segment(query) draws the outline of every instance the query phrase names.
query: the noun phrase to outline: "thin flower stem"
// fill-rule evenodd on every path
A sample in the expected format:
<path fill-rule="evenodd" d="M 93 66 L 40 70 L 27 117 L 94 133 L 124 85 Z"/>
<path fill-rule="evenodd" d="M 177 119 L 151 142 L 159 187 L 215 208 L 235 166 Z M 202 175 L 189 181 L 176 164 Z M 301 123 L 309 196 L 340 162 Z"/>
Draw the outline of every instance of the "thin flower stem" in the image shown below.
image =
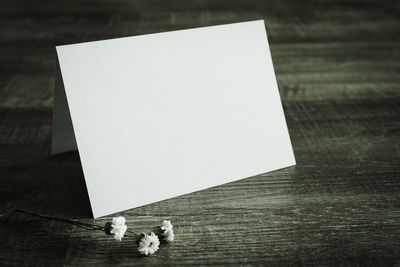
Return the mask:
<path fill-rule="evenodd" d="M 68 219 L 61 218 L 57 217 L 38 214 L 24 210 L 20 209 L 14 209 L 6 212 L 2 214 L 0 214 L 0 218 L 12 213 L 16 212 L 17 213 L 21 213 L 36 217 L 45 219 L 58 221 L 71 224 L 77 227 L 87 230 L 100 231 L 105 232 L 105 226 L 101 226 L 96 224 L 92 224 L 80 221 Z M 132 231 L 128 230 L 129 231 L 125 232 L 131 234 L 136 240 L 139 236 L 140 235 Z"/>
<path fill-rule="evenodd" d="M 14 212 L 17 212 L 27 214 L 32 216 L 46 219 L 59 221 L 71 224 L 84 229 L 89 230 L 95 230 L 104 231 L 104 227 L 95 224 L 91 224 L 79 221 L 61 218 L 50 216 L 37 214 L 20 209 L 13 209 L 0 215 L 0 217 L 3 217 Z"/>
<path fill-rule="evenodd" d="M 140 234 L 136 234 L 135 232 L 128 230 L 125 232 L 128 233 L 132 234 L 135 239 L 137 239 L 139 235 Z M 127 236 L 129 235 L 124 234 Z"/>

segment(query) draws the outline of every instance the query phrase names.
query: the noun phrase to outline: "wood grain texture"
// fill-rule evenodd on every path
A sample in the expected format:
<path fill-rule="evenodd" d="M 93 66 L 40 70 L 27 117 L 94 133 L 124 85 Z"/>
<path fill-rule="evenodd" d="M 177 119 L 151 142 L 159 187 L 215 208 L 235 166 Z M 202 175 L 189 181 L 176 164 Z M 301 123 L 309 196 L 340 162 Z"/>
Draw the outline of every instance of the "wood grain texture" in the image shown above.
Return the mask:
<path fill-rule="evenodd" d="M 158 224 L 163 218 L 171 219 L 175 226 L 176 242 L 162 247 L 154 256 L 146 258 L 138 256 L 135 244 L 129 240 L 117 243 L 111 237 L 95 232 L 89 232 L 62 223 L 42 220 L 19 214 L 0 219 L 0 265 L 56 266 L 61 265 L 173 265 L 302 265 L 387 266 L 400 265 L 400 75 L 400 5 L 395 1 L 335 1 L 331 0 L 315 1 L 237 1 L 133 1 L 127 0 L 39 1 L 19 1 L 4 0 L 0 9 L 0 212 L 13 208 L 21 208 L 50 215 L 93 221 L 78 153 L 74 152 L 53 157 L 49 155 L 51 139 L 51 124 L 55 62 L 55 45 L 265 18 L 277 78 L 298 166 L 261 175 L 119 213 L 126 217 L 130 228 L 139 231 Z M 113 218 L 109 216 L 94 220 L 100 225 Z"/>

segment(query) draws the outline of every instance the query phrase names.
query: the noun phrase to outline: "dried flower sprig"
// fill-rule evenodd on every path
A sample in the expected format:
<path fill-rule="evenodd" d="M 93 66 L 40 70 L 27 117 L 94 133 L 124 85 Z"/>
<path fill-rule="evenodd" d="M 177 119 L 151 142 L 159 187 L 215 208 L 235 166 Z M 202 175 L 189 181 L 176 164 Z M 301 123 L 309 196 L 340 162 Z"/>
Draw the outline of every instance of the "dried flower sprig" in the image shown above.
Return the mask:
<path fill-rule="evenodd" d="M 161 226 L 153 227 L 150 233 L 142 233 L 138 234 L 128 229 L 125 218 L 121 216 L 113 218 L 111 222 L 107 222 L 104 226 L 84 222 L 76 220 L 66 219 L 57 217 L 38 214 L 20 209 L 14 209 L 0 215 L 0 217 L 3 217 L 14 212 L 19 213 L 23 213 L 31 216 L 68 223 L 80 228 L 87 230 L 97 231 L 101 231 L 109 235 L 113 235 L 115 240 L 121 241 L 124 236 L 127 237 L 129 236 L 134 238 L 138 247 L 138 252 L 141 254 L 146 256 L 154 254 L 159 248 L 160 242 L 174 242 L 174 237 L 173 226 L 169 220 L 164 220 Z"/>

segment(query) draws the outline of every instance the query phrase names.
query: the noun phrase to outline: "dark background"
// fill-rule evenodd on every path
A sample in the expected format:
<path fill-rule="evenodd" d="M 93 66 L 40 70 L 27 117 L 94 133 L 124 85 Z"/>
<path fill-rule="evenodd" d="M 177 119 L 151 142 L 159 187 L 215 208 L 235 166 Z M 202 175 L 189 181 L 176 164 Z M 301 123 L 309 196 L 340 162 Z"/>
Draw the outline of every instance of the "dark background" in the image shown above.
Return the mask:
<path fill-rule="evenodd" d="M 186 264 L 349 265 L 400 265 L 400 176 L 399 172 L 400 88 L 400 6 L 398 1 L 306 1 L 292 0 L 270 1 L 130 1 L 82 0 L 37 1 L 1 0 L 0 8 L 0 213 L 16 207 L 36 212 L 93 222 L 78 154 L 74 152 L 50 157 L 51 123 L 55 66 L 55 45 L 151 33 L 259 19 L 265 19 L 278 83 L 297 162 L 296 166 L 123 212 L 131 229 L 139 231 L 158 224 L 165 218 L 171 219 L 175 227 L 176 242 L 160 248 L 156 255 L 147 258 L 139 257 L 134 242 L 126 239 L 119 243 L 102 233 L 86 231 L 63 223 L 43 220 L 19 214 L 0 219 L 0 265 L 108 265 L 115 264 L 134 265 L 157 264 L 175 265 Z M 97 219 L 95 223 L 104 224 L 114 216 Z"/>

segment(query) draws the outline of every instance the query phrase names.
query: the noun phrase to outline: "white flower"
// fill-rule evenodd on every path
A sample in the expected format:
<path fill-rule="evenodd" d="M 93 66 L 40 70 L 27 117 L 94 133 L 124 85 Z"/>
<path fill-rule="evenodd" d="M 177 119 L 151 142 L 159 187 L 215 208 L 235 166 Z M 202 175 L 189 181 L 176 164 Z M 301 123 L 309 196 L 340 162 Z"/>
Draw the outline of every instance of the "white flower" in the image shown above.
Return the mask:
<path fill-rule="evenodd" d="M 113 218 L 111 226 L 112 228 L 110 232 L 113 234 L 114 234 L 114 238 L 119 241 L 122 239 L 127 229 L 127 227 L 125 224 L 125 218 L 121 216 L 119 217 L 117 217 Z"/>
<path fill-rule="evenodd" d="M 138 251 L 142 254 L 147 256 L 148 255 L 154 254 L 159 248 L 160 241 L 159 240 L 157 235 L 156 235 L 152 231 L 150 235 L 145 234 L 145 235 L 141 240 L 139 243 Z"/>
<path fill-rule="evenodd" d="M 126 220 L 125 219 L 123 216 L 118 216 L 120 217 L 115 217 L 112 219 L 112 223 L 113 225 L 120 226 L 125 225 Z"/>
<path fill-rule="evenodd" d="M 165 230 L 164 232 L 165 238 L 165 240 L 169 242 L 173 242 L 174 240 L 174 233 L 172 229 L 168 229 L 170 230 Z"/>
<path fill-rule="evenodd" d="M 164 220 L 162 223 L 161 229 L 165 231 L 164 232 L 165 240 L 169 242 L 173 242 L 174 241 L 174 237 L 173 226 L 169 220 Z"/>
<path fill-rule="evenodd" d="M 164 220 L 162 223 L 161 229 L 165 231 L 168 230 L 172 230 L 173 226 L 169 220 Z"/>

